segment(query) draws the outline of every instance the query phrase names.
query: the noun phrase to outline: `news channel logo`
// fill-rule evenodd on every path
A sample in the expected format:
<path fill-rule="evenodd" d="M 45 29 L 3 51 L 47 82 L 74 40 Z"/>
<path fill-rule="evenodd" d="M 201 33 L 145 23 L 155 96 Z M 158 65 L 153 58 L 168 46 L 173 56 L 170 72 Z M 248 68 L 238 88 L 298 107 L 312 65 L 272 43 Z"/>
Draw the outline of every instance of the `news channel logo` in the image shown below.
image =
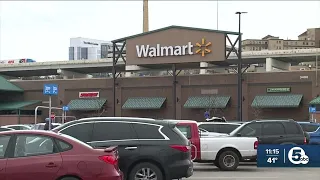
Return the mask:
<path fill-rule="evenodd" d="M 309 156 L 307 156 L 306 152 L 300 147 L 294 147 L 290 149 L 288 153 L 288 158 L 291 163 L 294 164 L 298 165 L 299 164 L 308 164 L 309 160 Z"/>
<path fill-rule="evenodd" d="M 260 167 L 320 167 L 320 146 L 312 145 L 303 145 L 299 146 L 289 145 L 261 145 L 258 147 L 257 156 L 257 166 Z"/>

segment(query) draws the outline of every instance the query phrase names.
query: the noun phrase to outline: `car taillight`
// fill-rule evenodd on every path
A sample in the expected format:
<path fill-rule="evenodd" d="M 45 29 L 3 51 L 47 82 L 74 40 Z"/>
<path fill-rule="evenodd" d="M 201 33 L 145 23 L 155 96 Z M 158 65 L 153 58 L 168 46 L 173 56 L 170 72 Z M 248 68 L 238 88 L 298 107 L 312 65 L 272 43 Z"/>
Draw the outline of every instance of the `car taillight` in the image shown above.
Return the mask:
<path fill-rule="evenodd" d="M 254 144 L 254 149 L 257 149 L 258 147 L 258 141 L 255 141 Z"/>
<path fill-rule="evenodd" d="M 307 144 L 307 139 L 308 138 L 304 137 L 304 144 Z"/>
<path fill-rule="evenodd" d="M 170 145 L 171 148 L 178 150 L 182 152 L 186 152 L 190 151 L 191 147 L 190 146 L 182 145 Z"/>
<path fill-rule="evenodd" d="M 111 155 L 106 155 L 102 156 L 99 156 L 99 159 L 109 164 L 113 165 L 117 165 L 118 163 L 118 161 L 116 157 Z"/>

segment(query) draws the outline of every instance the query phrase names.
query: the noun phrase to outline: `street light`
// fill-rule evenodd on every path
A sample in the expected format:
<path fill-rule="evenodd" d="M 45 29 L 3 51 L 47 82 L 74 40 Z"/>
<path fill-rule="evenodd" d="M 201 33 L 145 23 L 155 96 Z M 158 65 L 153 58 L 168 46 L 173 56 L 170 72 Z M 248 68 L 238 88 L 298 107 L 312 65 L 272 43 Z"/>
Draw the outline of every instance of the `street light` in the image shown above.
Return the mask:
<path fill-rule="evenodd" d="M 239 37 L 238 35 L 239 40 L 238 47 L 238 114 L 237 112 L 238 120 L 241 121 L 242 121 L 242 43 L 241 26 L 241 16 L 242 14 L 246 14 L 248 12 L 237 12 L 234 14 L 238 14 L 238 31 Z"/>

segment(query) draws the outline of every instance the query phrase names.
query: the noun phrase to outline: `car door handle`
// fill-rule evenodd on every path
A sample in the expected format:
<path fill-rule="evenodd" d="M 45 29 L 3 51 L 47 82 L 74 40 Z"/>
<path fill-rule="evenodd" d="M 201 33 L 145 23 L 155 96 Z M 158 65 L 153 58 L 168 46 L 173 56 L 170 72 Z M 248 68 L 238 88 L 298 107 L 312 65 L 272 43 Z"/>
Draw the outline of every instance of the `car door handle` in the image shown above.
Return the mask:
<path fill-rule="evenodd" d="M 132 150 L 137 149 L 137 147 L 126 147 L 125 150 Z"/>
<path fill-rule="evenodd" d="M 49 163 L 45 166 L 49 168 L 56 167 L 57 167 L 57 165 L 51 162 L 52 163 Z"/>

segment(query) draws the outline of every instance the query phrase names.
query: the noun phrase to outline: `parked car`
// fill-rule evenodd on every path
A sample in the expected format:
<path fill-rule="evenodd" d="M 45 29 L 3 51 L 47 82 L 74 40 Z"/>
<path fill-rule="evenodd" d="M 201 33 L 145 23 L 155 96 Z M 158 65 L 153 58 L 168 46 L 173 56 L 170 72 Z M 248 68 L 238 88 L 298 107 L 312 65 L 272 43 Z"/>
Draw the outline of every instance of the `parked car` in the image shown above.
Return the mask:
<path fill-rule="evenodd" d="M 10 131 L 15 129 L 3 127 L 0 127 L 0 132 L 6 131 Z"/>
<path fill-rule="evenodd" d="M 293 120 L 253 120 L 255 121 L 248 122 L 243 124 L 236 129 L 230 133 L 230 136 L 237 137 L 258 137 L 259 141 L 259 144 L 291 144 L 300 145 L 307 144 L 307 138 L 303 130 L 297 122 Z"/>
<path fill-rule="evenodd" d="M 236 123 L 232 123 L 216 122 L 199 122 L 198 125 L 198 127 L 206 130 L 210 132 L 222 133 L 227 134 L 231 133 L 232 131 L 241 125 L 242 124 Z"/>
<path fill-rule="evenodd" d="M 211 122 L 227 122 L 226 118 L 224 117 L 210 117 L 212 118 L 207 118 L 206 121 Z"/>
<path fill-rule="evenodd" d="M 76 139 L 66 135 L 61 135 L 48 131 L 24 130 L 20 131 L 8 131 L 0 133 L 0 180 L 27 180 L 40 179 L 47 180 L 51 179 L 68 180 L 79 180 L 83 179 L 88 180 L 122 180 L 123 175 L 122 174 L 118 167 L 118 156 L 117 147 L 112 147 L 104 149 L 94 149 L 86 144 Z M 38 141 L 28 141 L 29 138 Z"/>
<path fill-rule="evenodd" d="M 318 145 L 320 145 L 320 123 L 306 122 L 298 122 L 304 131 L 308 133 L 310 138 L 309 144 Z"/>
<path fill-rule="evenodd" d="M 39 123 L 35 125 L 31 128 L 34 130 L 44 130 L 45 124 L 46 123 Z M 53 129 L 61 125 L 60 123 L 52 123 L 52 125 L 51 129 Z"/>
<path fill-rule="evenodd" d="M 17 130 L 31 130 L 31 127 L 26 125 L 17 124 L 15 125 L 9 125 L 3 126 L 1 127 L 9 128 Z"/>
<path fill-rule="evenodd" d="M 145 179 L 156 179 L 160 180 L 167 179 L 180 179 L 184 177 L 190 177 L 193 173 L 193 163 L 191 159 L 191 150 L 190 143 L 179 130 L 176 126 L 176 123 L 163 120 L 161 122 L 154 119 L 140 118 L 114 117 L 96 117 L 94 118 L 86 118 L 66 123 L 52 130 L 52 131 L 69 135 L 74 137 L 94 147 L 105 147 L 117 145 L 119 150 L 119 165 L 124 174 L 126 180 Z"/>
<path fill-rule="evenodd" d="M 236 170 L 240 162 L 249 159 L 256 159 L 257 151 L 258 141 L 256 137 L 231 137 L 227 136 L 211 137 L 200 137 L 199 132 L 198 126 L 196 121 L 186 120 L 177 120 L 178 124 L 177 125 L 178 129 L 189 139 L 192 144 L 192 157 L 195 162 L 213 162 L 219 169 L 229 171 Z"/>

